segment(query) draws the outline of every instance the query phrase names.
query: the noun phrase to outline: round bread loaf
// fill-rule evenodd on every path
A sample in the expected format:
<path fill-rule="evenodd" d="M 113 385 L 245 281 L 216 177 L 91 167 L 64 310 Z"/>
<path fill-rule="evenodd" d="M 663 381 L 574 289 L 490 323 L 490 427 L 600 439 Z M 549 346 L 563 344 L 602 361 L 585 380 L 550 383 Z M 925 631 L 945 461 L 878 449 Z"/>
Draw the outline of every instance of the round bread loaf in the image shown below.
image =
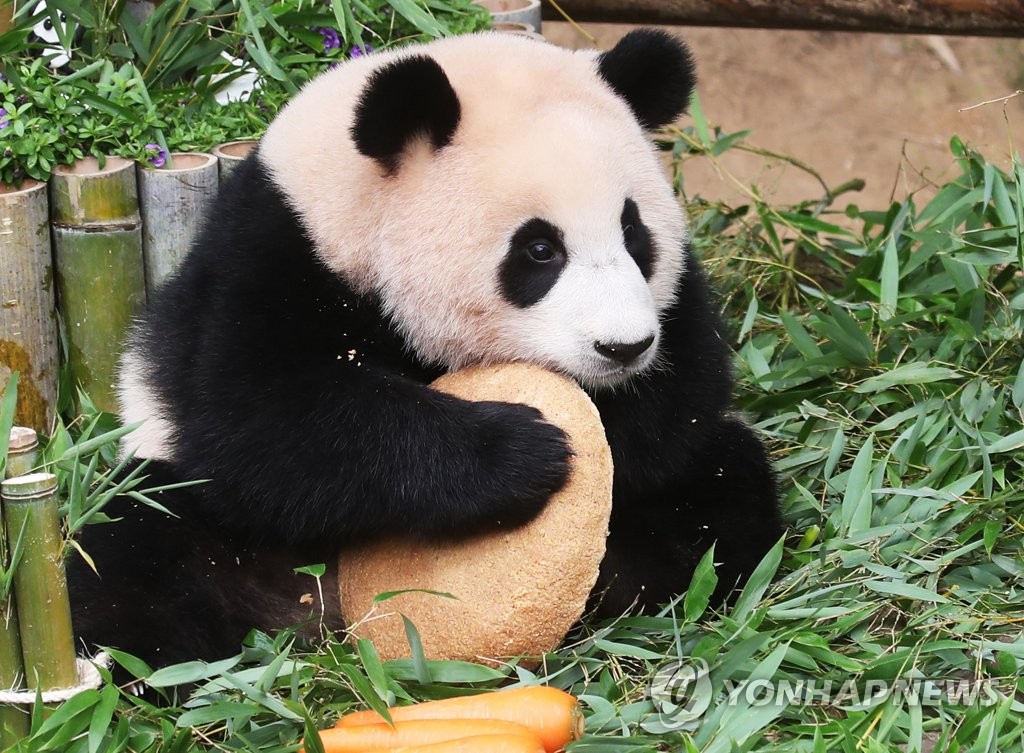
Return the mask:
<path fill-rule="evenodd" d="M 580 616 L 596 580 L 605 549 L 612 499 L 612 458 L 598 412 L 586 394 L 573 380 L 535 366 L 511 364 L 470 368 L 439 378 L 432 387 L 466 400 L 518 402 L 537 407 L 547 419 L 567 432 L 574 453 L 569 481 L 534 521 L 516 530 L 490 533 L 452 544 L 436 545 L 406 541 L 390 541 L 343 553 L 339 560 L 339 583 L 342 614 L 351 633 L 372 640 L 382 658 L 408 657 L 410 651 L 401 615 L 405 615 L 418 629 L 426 657 L 484 662 L 519 656 L 536 656 L 557 647 Z M 374 605 L 376 594 L 413 589 L 451 594 L 454 599 L 427 593 L 403 593 Z"/>

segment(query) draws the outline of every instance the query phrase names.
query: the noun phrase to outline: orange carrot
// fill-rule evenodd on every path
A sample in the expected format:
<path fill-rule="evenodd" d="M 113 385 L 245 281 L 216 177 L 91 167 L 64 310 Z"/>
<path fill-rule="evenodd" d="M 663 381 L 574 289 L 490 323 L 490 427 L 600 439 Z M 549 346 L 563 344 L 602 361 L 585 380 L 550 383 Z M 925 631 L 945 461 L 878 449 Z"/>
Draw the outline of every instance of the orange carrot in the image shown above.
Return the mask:
<path fill-rule="evenodd" d="M 531 738 L 537 748 L 544 747 L 537 735 L 521 725 L 502 720 L 480 719 L 426 719 L 396 722 L 394 727 L 379 723 L 348 727 L 338 727 L 320 731 L 320 738 L 326 753 L 365 753 L 371 751 L 382 751 L 449 741 L 467 737 L 487 735 L 507 735 Z"/>
<path fill-rule="evenodd" d="M 386 751 L 368 751 L 365 753 L 544 753 L 544 747 L 534 735 L 476 735 L 437 743 L 401 748 L 390 749 Z"/>
<path fill-rule="evenodd" d="M 577 700 L 571 695 L 560 690 L 544 686 L 529 686 L 481 694 L 420 703 L 415 705 L 390 708 L 391 717 L 395 722 L 418 719 L 499 719 L 520 724 L 530 729 L 541 739 L 547 753 L 553 753 L 583 734 L 583 721 Z M 382 722 L 383 718 L 374 711 L 360 711 L 342 717 L 337 724 L 340 729 Z"/>

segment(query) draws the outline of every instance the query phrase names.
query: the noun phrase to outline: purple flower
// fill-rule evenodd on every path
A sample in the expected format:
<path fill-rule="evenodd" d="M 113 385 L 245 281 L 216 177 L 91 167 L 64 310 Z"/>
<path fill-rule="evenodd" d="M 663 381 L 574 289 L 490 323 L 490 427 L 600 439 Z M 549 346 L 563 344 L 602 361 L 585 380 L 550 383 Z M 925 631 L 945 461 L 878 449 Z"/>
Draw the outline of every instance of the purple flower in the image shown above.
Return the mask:
<path fill-rule="evenodd" d="M 144 146 L 147 155 L 146 159 L 154 167 L 159 168 L 165 165 L 167 160 L 167 153 L 165 149 L 158 144 L 151 143 Z"/>
<path fill-rule="evenodd" d="M 4 108 L 0 108 L 0 129 L 5 129 L 10 125 L 10 121 L 7 118 L 8 113 Z"/>
<path fill-rule="evenodd" d="M 337 30 L 327 27 L 314 27 L 314 30 L 321 34 L 323 43 L 323 52 L 327 53 L 340 47 L 340 38 Z"/>
<path fill-rule="evenodd" d="M 351 48 L 348 53 L 350 58 L 355 58 L 370 54 L 373 50 L 372 46 L 368 44 L 356 45 Z"/>

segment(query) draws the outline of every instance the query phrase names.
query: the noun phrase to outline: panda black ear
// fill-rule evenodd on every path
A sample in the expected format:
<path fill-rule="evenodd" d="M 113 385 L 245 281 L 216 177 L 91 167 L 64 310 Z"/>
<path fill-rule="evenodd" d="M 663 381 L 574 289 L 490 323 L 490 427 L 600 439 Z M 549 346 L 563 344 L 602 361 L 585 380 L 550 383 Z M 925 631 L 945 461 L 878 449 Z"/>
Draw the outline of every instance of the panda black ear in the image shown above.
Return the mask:
<path fill-rule="evenodd" d="M 641 125 L 646 129 L 654 129 L 672 122 L 686 110 L 696 82 L 694 61 L 686 45 L 668 33 L 652 29 L 637 29 L 626 34 L 613 49 L 601 54 L 598 59 L 600 74 L 619 96 L 626 100 Z"/>
<path fill-rule="evenodd" d="M 389 172 L 397 171 L 402 151 L 415 136 L 424 136 L 436 150 L 450 143 L 459 123 L 461 110 L 458 98 L 442 68 L 435 60 L 423 55 L 415 55 L 387 64 L 371 74 L 357 104 L 351 134 L 359 153 L 375 160 Z"/>

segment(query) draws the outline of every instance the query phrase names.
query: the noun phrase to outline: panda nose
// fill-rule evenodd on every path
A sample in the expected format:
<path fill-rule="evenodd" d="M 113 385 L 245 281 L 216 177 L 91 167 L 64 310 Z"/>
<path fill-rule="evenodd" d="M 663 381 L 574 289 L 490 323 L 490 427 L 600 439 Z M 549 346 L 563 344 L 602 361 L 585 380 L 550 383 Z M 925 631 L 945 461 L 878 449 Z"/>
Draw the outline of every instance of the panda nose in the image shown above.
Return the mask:
<path fill-rule="evenodd" d="M 654 341 L 654 334 L 642 340 L 634 343 L 627 343 L 613 342 L 609 343 L 595 342 L 593 347 L 600 355 L 624 365 L 630 364 L 648 349 Z"/>

